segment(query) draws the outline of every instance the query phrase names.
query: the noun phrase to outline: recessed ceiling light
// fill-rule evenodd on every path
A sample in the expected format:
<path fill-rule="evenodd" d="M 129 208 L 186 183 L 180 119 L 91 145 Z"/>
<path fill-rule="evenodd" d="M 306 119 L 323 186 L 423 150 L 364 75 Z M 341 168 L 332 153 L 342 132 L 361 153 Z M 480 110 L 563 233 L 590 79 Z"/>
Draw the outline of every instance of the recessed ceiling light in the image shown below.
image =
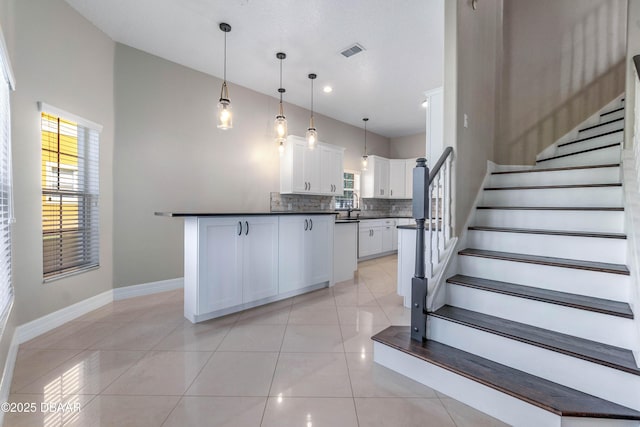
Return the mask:
<path fill-rule="evenodd" d="M 428 100 L 423 100 L 425 101 L 422 101 L 421 105 L 423 108 L 427 108 L 428 106 Z"/>
<path fill-rule="evenodd" d="M 327 85 L 327 86 L 324 87 L 323 90 L 324 93 L 331 93 L 333 89 L 332 88 L 332 87 Z"/>

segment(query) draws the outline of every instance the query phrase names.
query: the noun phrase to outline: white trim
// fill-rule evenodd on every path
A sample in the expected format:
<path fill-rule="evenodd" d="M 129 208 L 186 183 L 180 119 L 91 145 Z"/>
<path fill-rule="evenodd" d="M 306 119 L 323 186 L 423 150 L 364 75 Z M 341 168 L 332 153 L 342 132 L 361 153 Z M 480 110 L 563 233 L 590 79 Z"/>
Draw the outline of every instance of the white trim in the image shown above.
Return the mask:
<path fill-rule="evenodd" d="M 19 326 L 16 329 L 18 344 L 21 344 L 64 324 L 101 307 L 113 301 L 113 290 L 109 290 L 102 293 L 86 299 L 51 313 Z"/>
<path fill-rule="evenodd" d="M 123 287 L 115 288 L 113 290 L 113 301 L 158 293 L 172 290 L 184 288 L 184 277 L 171 279 Z"/>
<path fill-rule="evenodd" d="M 0 382 L 0 402 L 7 402 L 9 397 L 15 364 L 17 357 L 18 349 L 19 345 L 17 337 L 17 331 L 14 331 L 7 355 L 5 364 Z M 4 419 L 4 411 L 0 411 L 0 426 L 3 425 Z"/>
<path fill-rule="evenodd" d="M 102 125 L 86 119 L 56 107 L 52 106 L 41 101 L 38 102 L 38 110 L 41 112 L 49 113 L 57 116 L 61 118 L 75 122 L 85 127 L 101 132 L 103 128 Z"/>

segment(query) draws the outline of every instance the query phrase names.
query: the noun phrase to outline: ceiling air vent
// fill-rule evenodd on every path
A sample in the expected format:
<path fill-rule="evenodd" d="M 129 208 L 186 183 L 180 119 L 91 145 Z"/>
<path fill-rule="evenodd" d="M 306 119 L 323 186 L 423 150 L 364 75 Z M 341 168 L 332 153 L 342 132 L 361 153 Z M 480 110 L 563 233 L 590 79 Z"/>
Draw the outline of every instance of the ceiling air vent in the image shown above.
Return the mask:
<path fill-rule="evenodd" d="M 341 54 L 347 58 L 359 53 L 365 50 L 362 46 L 357 43 L 355 43 L 355 44 L 342 51 Z"/>

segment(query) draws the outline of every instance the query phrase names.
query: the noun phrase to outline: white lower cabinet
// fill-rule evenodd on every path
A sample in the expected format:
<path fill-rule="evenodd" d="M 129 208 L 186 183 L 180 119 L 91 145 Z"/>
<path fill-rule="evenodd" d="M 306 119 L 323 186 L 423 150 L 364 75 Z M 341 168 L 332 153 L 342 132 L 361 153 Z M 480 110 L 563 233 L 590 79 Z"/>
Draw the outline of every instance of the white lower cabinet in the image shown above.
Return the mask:
<path fill-rule="evenodd" d="M 232 218 L 199 218 L 198 230 L 200 247 L 199 277 L 200 281 L 200 290 L 198 298 L 199 313 L 205 313 L 273 296 L 278 293 L 278 217 L 234 217 Z"/>
<path fill-rule="evenodd" d="M 287 215 L 243 216 L 239 217 L 189 217 L 185 219 L 185 317 L 192 322 L 198 322 L 290 296 L 294 293 L 314 285 L 331 284 L 333 267 L 333 236 L 334 218 L 330 215 L 309 216 Z"/>
<path fill-rule="evenodd" d="M 388 219 L 365 220 L 361 220 L 359 226 L 359 250 L 358 254 L 359 258 L 372 257 L 379 254 L 385 254 L 397 250 L 398 246 L 397 228 L 398 222 L 398 218 L 386 218 Z"/>
<path fill-rule="evenodd" d="M 279 256 L 279 294 L 287 294 L 311 286 L 325 282 L 331 281 L 332 269 L 333 228 L 334 224 L 333 218 L 329 216 L 296 216 L 281 216 L 279 220 L 279 239 L 280 243 Z"/>

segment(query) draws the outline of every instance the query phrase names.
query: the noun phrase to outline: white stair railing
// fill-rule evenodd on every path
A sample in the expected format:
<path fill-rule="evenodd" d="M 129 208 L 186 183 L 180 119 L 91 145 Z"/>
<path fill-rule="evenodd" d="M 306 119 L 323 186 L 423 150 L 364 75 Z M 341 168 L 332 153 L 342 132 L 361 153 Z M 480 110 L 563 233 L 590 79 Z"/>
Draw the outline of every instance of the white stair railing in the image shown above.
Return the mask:
<path fill-rule="evenodd" d="M 434 278 L 434 273 L 442 261 L 444 252 L 449 246 L 452 234 L 451 229 L 451 177 L 453 150 L 452 147 L 446 147 L 442 155 L 434 167 L 429 174 L 429 184 L 430 204 L 428 224 L 428 230 L 427 255 L 426 259 L 427 263 L 427 278 Z"/>

